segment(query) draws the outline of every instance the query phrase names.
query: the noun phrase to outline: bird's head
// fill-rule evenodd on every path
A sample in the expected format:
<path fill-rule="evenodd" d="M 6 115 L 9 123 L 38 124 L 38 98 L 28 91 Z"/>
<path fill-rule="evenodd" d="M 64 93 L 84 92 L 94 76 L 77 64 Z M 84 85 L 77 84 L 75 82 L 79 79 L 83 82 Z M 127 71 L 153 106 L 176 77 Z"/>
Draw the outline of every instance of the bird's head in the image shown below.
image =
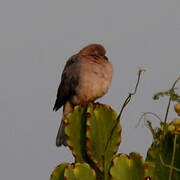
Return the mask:
<path fill-rule="evenodd" d="M 101 45 L 99 44 L 91 44 L 83 48 L 80 52 L 80 54 L 85 55 L 94 55 L 105 56 L 106 52 L 105 48 Z"/>

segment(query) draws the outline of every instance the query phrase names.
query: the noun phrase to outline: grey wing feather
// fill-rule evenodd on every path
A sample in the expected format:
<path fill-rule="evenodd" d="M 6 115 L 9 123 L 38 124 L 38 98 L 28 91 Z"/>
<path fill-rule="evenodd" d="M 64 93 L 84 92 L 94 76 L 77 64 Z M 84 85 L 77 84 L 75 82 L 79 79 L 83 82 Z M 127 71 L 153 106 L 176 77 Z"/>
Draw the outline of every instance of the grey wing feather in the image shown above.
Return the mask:
<path fill-rule="evenodd" d="M 64 105 L 68 98 L 69 94 L 69 86 L 67 85 L 68 83 L 67 84 L 68 78 L 66 77 L 66 73 L 63 73 L 62 77 L 61 82 L 58 89 L 57 96 L 53 110 L 56 111 Z"/>
<path fill-rule="evenodd" d="M 76 56 L 71 57 L 67 62 L 65 67 L 63 73 L 62 72 L 61 82 L 58 89 L 57 96 L 53 110 L 56 111 L 64 105 L 66 101 L 70 99 L 70 97 L 74 95 L 75 93 L 75 89 L 78 84 L 78 77 L 77 68 L 75 66 L 79 63 L 74 63 L 80 60 L 79 56 L 74 55 Z"/>

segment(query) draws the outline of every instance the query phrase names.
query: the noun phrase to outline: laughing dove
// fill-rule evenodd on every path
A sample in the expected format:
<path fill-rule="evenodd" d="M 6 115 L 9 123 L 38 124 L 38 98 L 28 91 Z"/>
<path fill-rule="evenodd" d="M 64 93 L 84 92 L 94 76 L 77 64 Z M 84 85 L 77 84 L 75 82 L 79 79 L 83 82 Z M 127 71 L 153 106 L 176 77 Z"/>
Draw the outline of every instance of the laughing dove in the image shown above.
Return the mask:
<path fill-rule="evenodd" d="M 104 95 L 107 91 L 111 83 L 113 72 L 113 67 L 106 56 L 105 57 L 106 52 L 105 48 L 99 44 L 90 44 L 82 49 L 80 52 L 70 57 L 66 64 L 61 77 L 61 81 L 58 89 L 57 96 L 53 110 L 56 111 L 63 106 L 63 118 L 67 114 L 72 111 L 75 105 L 84 104 L 95 101 L 98 98 Z M 56 146 L 67 145 L 66 141 L 65 130 L 64 131 L 65 125 L 62 118 L 60 126 L 56 139 Z"/>

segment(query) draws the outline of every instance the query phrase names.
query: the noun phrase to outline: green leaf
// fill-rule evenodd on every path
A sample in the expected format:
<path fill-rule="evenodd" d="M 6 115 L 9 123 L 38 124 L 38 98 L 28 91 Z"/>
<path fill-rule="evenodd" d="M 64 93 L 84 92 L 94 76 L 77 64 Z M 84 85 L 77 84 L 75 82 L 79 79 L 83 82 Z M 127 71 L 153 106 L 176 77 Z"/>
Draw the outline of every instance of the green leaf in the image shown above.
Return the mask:
<path fill-rule="evenodd" d="M 163 136 L 163 130 L 162 132 L 163 127 L 161 127 L 157 132 L 157 133 L 161 132 L 154 141 L 151 146 L 148 150 L 146 161 L 150 162 L 154 164 L 153 179 L 157 180 L 161 179 L 165 180 L 169 180 L 170 169 L 172 158 L 173 151 L 174 137 L 175 133 L 174 135 L 170 130 L 170 128 L 166 128 L 165 134 Z M 177 138 L 175 150 L 175 158 L 173 166 L 173 170 L 172 179 L 175 180 L 179 180 L 180 178 L 180 135 L 177 135 Z M 167 124 L 167 126 L 170 126 L 172 124 Z"/>
<path fill-rule="evenodd" d="M 74 164 L 69 164 L 66 168 L 64 174 L 64 179 L 69 180 L 76 180 L 76 178 L 74 174 L 73 167 L 74 169 Z"/>
<path fill-rule="evenodd" d="M 113 180 L 142 180 L 146 177 L 145 176 L 144 162 L 140 154 L 136 153 L 133 152 L 132 154 L 131 152 L 129 156 L 125 154 L 120 154 L 114 157 L 113 162 L 113 164 L 110 170 L 110 174 Z"/>
<path fill-rule="evenodd" d="M 117 125 L 113 132 L 112 132 L 112 130 L 115 125 L 117 121 L 117 116 L 116 112 L 106 105 L 95 103 L 97 104 L 89 104 L 87 109 L 88 115 L 86 129 L 87 129 L 86 133 L 87 139 L 87 152 L 88 156 L 97 166 L 102 171 L 104 171 L 105 176 L 108 176 L 109 171 L 112 159 L 114 155 L 117 151 L 121 140 L 121 127 L 119 123 Z M 110 141 L 108 146 L 107 147 L 108 140 L 110 140 Z M 111 141 L 110 138 L 111 134 L 112 133 Z"/>
<path fill-rule="evenodd" d="M 86 147 L 86 136 L 85 138 L 86 118 L 85 114 L 86 112 L 86 106 L 82 107 L 83 106 L 75 106 L 74 111 L 68 114 L 65 119 L 65 131 L 67 143 L 73 154 L 76 160 L 76 162 L 84 162 L 84 155 Z"/>
<path fill-rule="evenodd" d="M 83 180 L 85 179 L 90 180 L 94 180 L 96 179 L 96 175 L 93 169 L 91 169 L 89 165 L 86 163 L 74 163 L 76 164 L 69 165 L 66 169 L 64 175 L 64 177 L 68 180 Z"/>
<path fill-rule="evenodd" d="M 65 169 L 68 164 L 69 163 L 63 163 L 59 165 L 58 165 L 54 170 L 51 175 L 50 180 L 64 180 L 64 173 Z"/>

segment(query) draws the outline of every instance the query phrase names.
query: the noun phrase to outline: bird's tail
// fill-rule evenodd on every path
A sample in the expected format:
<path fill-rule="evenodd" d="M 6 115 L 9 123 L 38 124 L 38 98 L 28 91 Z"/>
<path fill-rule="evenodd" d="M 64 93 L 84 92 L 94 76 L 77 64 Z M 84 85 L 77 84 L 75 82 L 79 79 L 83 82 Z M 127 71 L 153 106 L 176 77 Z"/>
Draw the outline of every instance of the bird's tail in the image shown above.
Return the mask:
<path fill-rule="evenodd" d="M 56 139 L 56 146 L 58 147 L 62 145 L 67 146 L 66 138 L 65 131 L 65 125 L 63 121 L 63 120 L 62 118 L 61 122 L 58 132 Z"/>
<path fill-rule="evenodd" d="M 73 105 L 68 101 L 66 101 L 65 105 L 64 103 L 63 112 L 63 118 L 62 118 L 60 126 L 58 132 L 56 139 L 56 146 L 58 147 L 62 145 L 67 146 L 65 131 L 65 124 L 63 120 L 64 116 L 65 116 L 70 112 L 73 110 Z"/>

